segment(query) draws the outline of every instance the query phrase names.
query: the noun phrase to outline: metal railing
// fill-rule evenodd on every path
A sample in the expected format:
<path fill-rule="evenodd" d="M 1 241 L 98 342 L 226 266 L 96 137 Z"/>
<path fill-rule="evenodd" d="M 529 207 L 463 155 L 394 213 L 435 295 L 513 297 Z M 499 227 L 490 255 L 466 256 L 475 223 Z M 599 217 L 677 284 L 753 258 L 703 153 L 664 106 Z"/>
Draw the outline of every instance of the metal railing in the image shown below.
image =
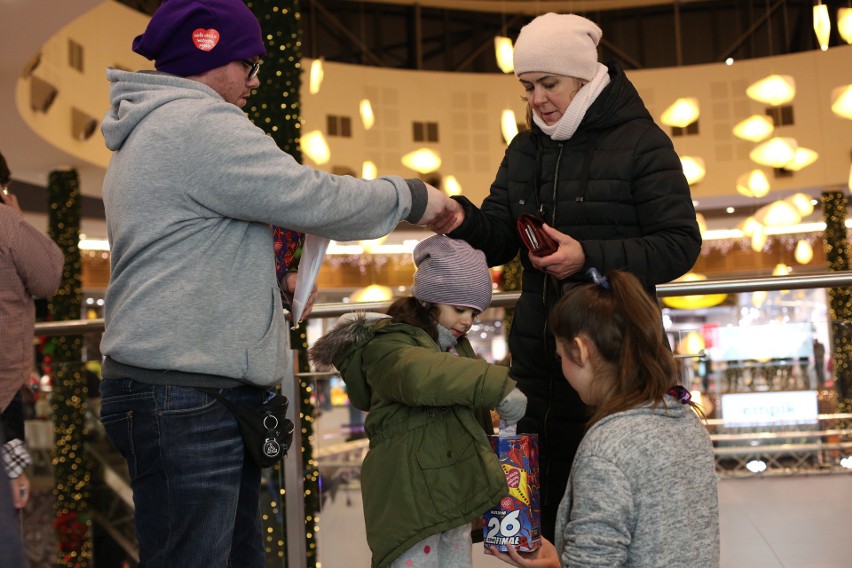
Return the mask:
<path fill-rule="evenodd" d="M 755 456 L 763 456 L 781 468 L 788 467 L 792 459 L 793 470 L 815 458 L 819 464 L 828 455 L 834 455 L 838 452 L 849 452 L 852 447 L 848 428 L 830 428 L 826 431 L 809 431 L 805 435 L 810 442 L 802 444 L 773 443 L 754 447 L 755 440 L 789 440 L 790 434 L 782 432 L 775 437 L 752 433 L 734 437 L 714 432 L 718 421 L 709 420 L 708 425 L 716 449 L 717 469 L 723 469 L 720 463 L 727 459 L 735 460 L 740 467 Z M 657 286 L 657 296 L 664 297 L 726 293 L 735 293 L 852 286 L 852 270 L 822 274 L 723 279 L 672 283 Z M 285 490 L 287 498 L 287 551 L 288 565 L 293 568 L 305 567 L 304 499 L 301 457 L 291 453 L 285 460 Z M 55 322 L 41 322 L 36 325 L 35 333 L 42 336 L 77 335 L 104 332 L 104 319 Z M 308 318 L 337 317 L 353 310 L 380 311 L 389 307 L 389 302 L 381 302 L 316 304 Z M 358 442 L 350 447 L 329 448 L 318 452 L 321 466 L 344 466 L 340 459 L 358 460 L 364 450 L 364 442 Z M 288 369 L 281 390 L 290 399 L 293 416 L 300 416 L 298 383 L 292 369 Z M 513 307 L 520 296 L 520 292 L 504 292 L 493 295 L 492 307 Z M 738 439 L 749 443 L 746 447 L 726 447 L 720 443 L 733 441 Z M 301 447 L 299 427 L 294 436 L 293 447 Z M 851 415 L 830 415 L 826 420 L 850 419 Z M 790 457 L 783 461 L 778 456 Z"/>

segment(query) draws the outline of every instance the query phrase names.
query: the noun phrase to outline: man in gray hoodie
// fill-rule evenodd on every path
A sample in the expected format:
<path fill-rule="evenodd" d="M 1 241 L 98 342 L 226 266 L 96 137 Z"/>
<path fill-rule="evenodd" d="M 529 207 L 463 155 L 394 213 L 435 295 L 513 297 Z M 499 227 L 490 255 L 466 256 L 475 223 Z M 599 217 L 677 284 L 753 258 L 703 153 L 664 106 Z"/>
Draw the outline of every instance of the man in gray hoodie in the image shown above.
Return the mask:
<path fill-rule="evenodd" d="M 165 0 L 132 48 L 155 63 L 157 72 L 109 71 L 111 106 L 102 127 L 107 146 L 114 152 L 104 182 L 103 193 L 111 252 L 111 277 L 106 296 L 101 419 L 109 437 L 128 462 L 134 494 L 141 566 L 264 566 L 259 509 L 260 467 L 246 455 L 236 420 L 226 407 L 195 387 L 215 388 L 232 401 L 245 406 L 260 406 L 269 388 L 281 382 L 286 368 L 285 336 L 288 332 L 275 273 L 271 224 L 338 240 L 371 239 L 387 234 L 403 219 L 442 232 L 458 206 L 438 190 L 420 181 L 390 176 L 371 181 L 331 175 L 299 164 L 249 121 L 241 109 L 258 83 L 257 74 L 265 49 L 259 23 L 241 0 Z"/>

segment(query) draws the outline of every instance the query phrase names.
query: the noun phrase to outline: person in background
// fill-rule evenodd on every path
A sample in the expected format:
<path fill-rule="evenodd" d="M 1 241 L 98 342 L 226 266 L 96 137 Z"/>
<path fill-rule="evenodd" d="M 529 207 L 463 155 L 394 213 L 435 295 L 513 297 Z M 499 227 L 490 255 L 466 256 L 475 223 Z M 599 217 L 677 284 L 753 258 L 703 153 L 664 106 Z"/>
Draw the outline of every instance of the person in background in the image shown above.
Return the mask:
<path fill-rule="evenodd" d="M 437 234 L 419 243 L 413 251 L 416 270 L 411 296 L 396 299 L 385 314 L 345 314 L 333 330 L 315 342 L 309 354 L 319 368 L 337 367 L 346 384 L 351 403 L 366 413 L 365 429 L 371 444 L 360 473 L 368 544 L 372 550 L 372 568 L 464 568 L 472 565 L 471 522 L 508 495 L 505 476 L 485 433 L 494 434 L 488 410 L 495 408 L 505 422 L 514 423 L 523 416 L 527 400 L 508 376 L 508 369 L 476 358 L 466 335 L 477 315 L 489 307 L 492 294 L 491 277 L 483 254 L 464 243 Z"/>
<path fill-rule="evenodd" d="M 522 289 L 508 340 L 512 361 L 510 373 L 529 400 L 527 415 L 518 425 L 518 432 L 539 434 L 543 535 L 552 539 L 556 512 L 588 412 L 575 390 L 562 379 L 553 337 L 547 324 L 547 313 L 567 290 L 587 280 L 583 272 L 593 265 L 604 271 L 618 268 L 634 273 L 650 296 L 655 295 L 655 285 L 676 279 L 692 267 L 700 252 L 701 239 L 687 181 L 670 139 L 654 122 L 636 90 L 617 63 L 599 64 L 596 49 L 603 33 L 596 24 L 578 15 L 549 13 L 535 18 L 521 30 L 514 47 L 514 68 L 527 100 L 529 129 L 516 135 L 507 149 L 489 193 L 479 208 L 462 196 L 456 197 L 462 207 L 448 236 L 464 240 L 485 253 L 490 267 L 507 263 L 520 253 Z M 543 229 L 559 246 L 555 253 L 539 256 L 526 252 L 517 228 L 518 217 L 524 213 L 537 216 L 545 222 Z"/>
<path fill-rule="evenodd" d="M 255 16 L 242 0 L 164 0 L 142 34 L 133 40 L 132 50 L 154 62 L 156 72 L 107 69 L 111 106 L 101 126 L 106 144 L 112 154 L 102 189 L 111 254 L 111 275 L 105 298 L 100 419 L 110 440 L 127 460 L 135 504 L 135 525 L 142 566 L 262 567 L 265 561 L 259 505 L 261 467 L 247 455 L 235 416 L 221 402 L 195 387 L 216 389 L 237 405 L 257 409 L 284 378 L 290 358 L 284 343 L 289 332 L 275 268 L 273 226 L 340 240 L 372 239 L 387 234 L 402 220 L 435 228 L 447 223 L 457 205 L 438 190 L 419 181 L 390 176 L 368 181 L 330 174 L 299 164 L 248 118 L 242 109 L 259 84 L 265 37 Z"/>
<path fill-rule="evenodd" d="M 505 554 L 489 547 L 486 552 L 516 566 L 527 568 L 593 567 L 674 568 L 712 568 L 720 566 L 719 516 L 714 454 L 711 440 L 687 389 L 679 384 L 677 364 L 659 332 L 660 310 L 636 277 L 624 271 L 612 270 L 604 277 L 592 268 L 593 283 L 574 288 L 557 303 L 549 317 L 565 378 L 594 411 L 574 461 L 567 487 L 558 509 L 554 544 L 547 540 L 534 553 L 520 553 L 511 547 Z"/>
<path fill-rule="evenodd" d="M 52 240 L 25 220 L 16 196 L 8 190 L 12 175 L 4 156 L 0 153 L 0 398 L 2 457 L 5 473 L 11 481 L 11 493 L 0 487 L 0 540 L 10 539 L 0 550 L 0 557 L 9 558 L 10 566 L 24 566 L 22 553 L 16 545 L 20 539 L 20 525 L 11 507 L 19 510 L 26 506 L 30 493 L 30 484 L 24 469 L 33 462 L 24 443 L 24 417 L 20 391 L 27 383 L 34 363 L 33 337 L 35 320 L 35 308 L 34 297 L 49 297 L 57 290 L 61 282 L 64 260 L 62 252 Z"/>

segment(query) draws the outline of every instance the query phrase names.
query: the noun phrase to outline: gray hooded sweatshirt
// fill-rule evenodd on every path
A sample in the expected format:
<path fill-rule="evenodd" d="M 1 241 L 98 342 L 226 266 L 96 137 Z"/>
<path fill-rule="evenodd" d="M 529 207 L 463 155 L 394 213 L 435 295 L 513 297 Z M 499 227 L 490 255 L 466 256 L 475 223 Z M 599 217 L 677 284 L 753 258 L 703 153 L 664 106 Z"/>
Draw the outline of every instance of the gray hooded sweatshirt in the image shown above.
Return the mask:
<path fill-rule="evenodd" d="M 284 373 L 286 324 L 275 274 L 271 224 L 339 240 L 370 239 L 386 235 L 403 219 L 418 221 L 427 204 L 424 184 L 392 176 L 369 181 L 325 173 L 300 164 L 284 152 L 235 105 L 225 102 L 214 90 L 198 82 L 166 74 L 109 69 L 111 108 L 102 125 L 103 136 L 113 155 L 104 181 L 103 194 L 111 253 L 111 277 L 105 300 L 105 331 L 102 342 L 105 378 L 130 378 L 154 384 L 225 387 L 249 384 L 266 387 L 280 382 Z"/>

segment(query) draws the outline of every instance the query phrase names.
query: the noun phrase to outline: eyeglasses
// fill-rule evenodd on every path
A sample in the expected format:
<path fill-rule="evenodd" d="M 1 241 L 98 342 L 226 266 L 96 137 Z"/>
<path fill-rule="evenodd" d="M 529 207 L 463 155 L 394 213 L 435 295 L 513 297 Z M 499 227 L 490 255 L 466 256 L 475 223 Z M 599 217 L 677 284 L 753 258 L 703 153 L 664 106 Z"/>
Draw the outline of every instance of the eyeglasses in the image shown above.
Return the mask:
<path fill-rule="evenodd" d="M 262 63 L 262 60 L 254 61 L 247 59 L 245 59 L 240 61 L 249 68 L 248 80 L 250 80 L 254 78 L 258 75 L 259 69 Z"/>

